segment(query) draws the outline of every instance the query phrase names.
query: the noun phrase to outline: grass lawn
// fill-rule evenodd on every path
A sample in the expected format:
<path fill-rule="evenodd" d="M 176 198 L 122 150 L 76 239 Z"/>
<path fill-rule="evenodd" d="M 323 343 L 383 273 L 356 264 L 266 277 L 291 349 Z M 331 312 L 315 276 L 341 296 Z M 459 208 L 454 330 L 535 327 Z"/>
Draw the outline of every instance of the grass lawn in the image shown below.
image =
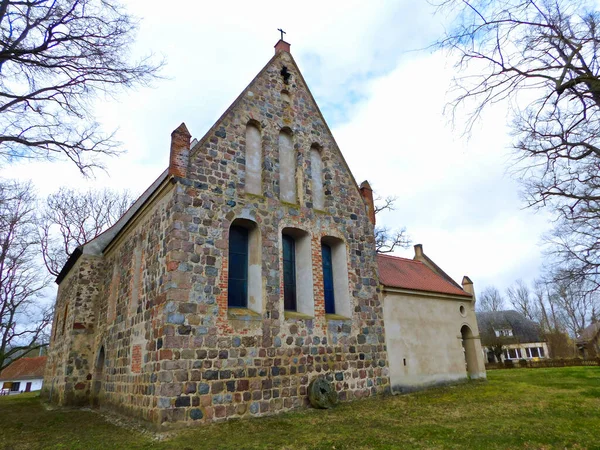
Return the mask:
<path fill-rule="evenodd" d="M 106 421 L 102 415 L 92 411 L 63 409 L 46 410 L 35 395 L 27 394 L 0 398 L 0 449 L 175 449 L 182 450 L 200 448 L 248 449 L 267 448 L 299 449 L 444 448 L 525 448 L 529 449 L 600 448 L 600 367 L 571 367 L 567 368 L 498 370 L 488 372 L 488 383 L 471 383 L 452 387 L 440 388 L 409 395 L 380 398 L 341 404 L 333 410 L 305 410 L 262 419 L 244 420 L 193 428 L 158 436 L 151 433 L 115 425 Z"/>

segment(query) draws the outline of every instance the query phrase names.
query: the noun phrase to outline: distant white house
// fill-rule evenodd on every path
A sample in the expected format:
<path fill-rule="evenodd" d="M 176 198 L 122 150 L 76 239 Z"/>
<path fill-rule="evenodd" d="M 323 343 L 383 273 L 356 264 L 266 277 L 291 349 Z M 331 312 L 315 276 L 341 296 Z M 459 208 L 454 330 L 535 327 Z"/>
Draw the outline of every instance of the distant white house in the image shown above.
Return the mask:
<path fill-rule="evenodd" d="M 31 358 L 25 357 L 21 358 L 13 362 L 0 373 L 0 395 L 4 395 L 36 391 L 41 390 L 43 382 L 44 372 L 47 356 L 40 356 Z"/>
<path fill-rule="evenodd" d="M 490 363 L 501 362 L 508 360 L 535 360 L 549 357 L 548 347 L 538 324 L 526 318 L 521 314 L 513 310 L 506 311 L 482 312 L 476 312 L 478 325 L 481 337 L 482 350 L 486 361 Z M 502 355 L 496 355 L 494 350 L 501 347 Z"/>

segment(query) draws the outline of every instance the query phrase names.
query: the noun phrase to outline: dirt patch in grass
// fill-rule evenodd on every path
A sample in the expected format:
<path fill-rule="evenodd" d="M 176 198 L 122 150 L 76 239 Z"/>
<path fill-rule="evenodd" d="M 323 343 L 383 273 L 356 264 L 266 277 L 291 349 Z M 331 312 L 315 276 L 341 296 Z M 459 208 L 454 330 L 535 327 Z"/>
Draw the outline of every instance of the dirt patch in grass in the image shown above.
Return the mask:
<path fill-rule="evenodd" d="M 0 435 L 0 449 L 193 449 L 197 448 L 240 449 L 323 449 L 472 448 L 493 449 L 497 448 L 564 449 L 600 448 L 600 367 L 570 367 L 566 368 L 497 370 L 488 372 L 488 383 L 476 382 L 399 396 L 344 403 L 332 410 L 303 410 L 266 418 L 234 421 L 163 434 L 153 433 L 131 421 L 115 414 L 103 415 L 95 411 L 75 409 L 45 409 L 35 395 L 27 394 L 0 398 L 0 413 L 2 428 Z"/>

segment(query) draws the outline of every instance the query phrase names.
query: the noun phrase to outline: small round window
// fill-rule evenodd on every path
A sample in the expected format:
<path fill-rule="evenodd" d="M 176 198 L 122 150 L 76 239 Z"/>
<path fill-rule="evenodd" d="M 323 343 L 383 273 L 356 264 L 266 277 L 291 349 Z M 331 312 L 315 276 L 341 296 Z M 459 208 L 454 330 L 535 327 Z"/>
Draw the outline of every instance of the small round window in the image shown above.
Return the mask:
<path fill-rule="evenodd" d="M 460 313 L 462 316 L 466 316 L 466 310 L 464 306 L 465 305 L 461 305 L 459 309 Z"/>

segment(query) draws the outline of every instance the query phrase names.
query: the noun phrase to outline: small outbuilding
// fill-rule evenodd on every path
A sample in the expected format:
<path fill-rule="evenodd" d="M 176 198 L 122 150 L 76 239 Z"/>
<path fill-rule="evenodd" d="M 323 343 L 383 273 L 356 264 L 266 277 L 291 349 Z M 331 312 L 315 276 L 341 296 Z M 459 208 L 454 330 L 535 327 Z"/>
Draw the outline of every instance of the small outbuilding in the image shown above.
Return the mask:
<path fill-rule="evenodd" d="M 381 288 L 392 391 L 399 393 L 425 388 L 430 386 L 486 377 L 475 313 L 475 296 L 471 280 L 465 276 L 461 286 L 450 277 L 425 254 L 421 245 L 415 245 L 415 259 L 410 259 L 378 254 L 378 263 Z"/>
<path fill-rule="evenodd" d="M 6 395 L 27 392 L 37 391 L 41 390 L 43 383 L 44 373 L 47 357 L 45 356 L 37 357 L 23 357 L 13 362 L 0 373 L 0 393 Z"/>

